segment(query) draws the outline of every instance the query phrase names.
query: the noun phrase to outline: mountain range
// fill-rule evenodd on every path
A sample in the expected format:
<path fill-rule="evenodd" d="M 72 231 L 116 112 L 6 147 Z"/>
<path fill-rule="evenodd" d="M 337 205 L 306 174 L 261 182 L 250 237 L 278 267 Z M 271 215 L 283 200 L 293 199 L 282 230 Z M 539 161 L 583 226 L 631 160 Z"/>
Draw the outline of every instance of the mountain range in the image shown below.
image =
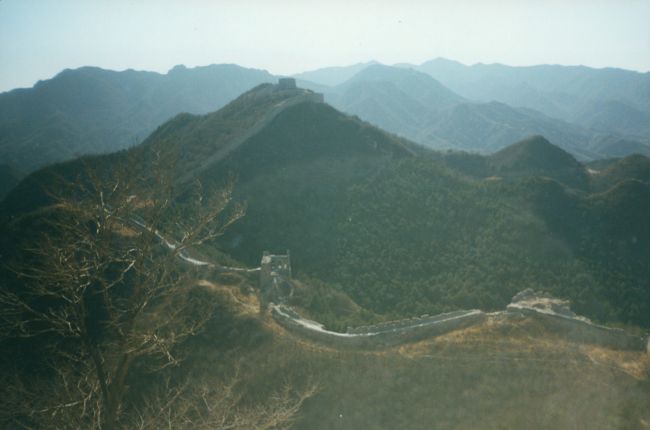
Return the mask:
<path fill-rule="evenodd" d="M 593 120 L 580 122 L 568 115 L 556 116 L 557 112 L 535 110 L 536 105 L 513 104 L 512 100 L 501 97 L 483 97 L 468 91 L 461 93 L 452 91 L 443 80 L 434 78 L 427 67 L 386 66 L 372 63 L 346 81 L 325 90 L 326 100 L 341 110 L 358 115 L 378 126 L 432 148 L 464 150 L 490 153 L 531 135 L 541 134 L 549 138 L 555 143 L 583 160 L 620 156 L 636 153 L 650 154 L 649 135 L 643 113 L 635 111 L 632 115 L 626 110 L 616 109 L 623 102 L 607 100 L 583 101 L 582 105 L 591 109 Z M 324 79 L 318 83 L 332 82 L 314 71 L 314 75 L 302 74 L 303 79 Z M 324 89 L 312 87 L 320 92 Z"/>
<path fill-rule="evenodd" d="M 247 204 L 247 215 L 219 242 L 210 245 L 249 265 L 256 265 L 262 250 L 291 250 L 297 272 L 335 287 L 368 312 L 401 316 L 472 307 L 487 309 L 502 308 L 514 293 L 525 287 L 546 289 L 574 301 L 579 312 L 598 320 L 650 325 L 650 298 L 647 287 L 650 235 L 647 220 L 650 185 L 647 181 L 648 157 L 636 156 L 609 163 L 607 168 L 588 167 L 541 136 L 530 138 L 490 155 L 436 152 L 385 132 L 322 103 L 307 89 L 282 90 L 278 85 L 261 84 L 218 111 L 205 115 L 180 114 L 160 127 L 139 145 L 126 152 L 58 165 L 32 174 L 12 191 L 2 203 L 4 255 L 12 255 L 28 228 L 26 213 L 37 213 L 46 201 L 38 190 L 60 177 L 76 178 L 87 164 L 103 169 L 129 155 L 140 161 L 137 170 L 146 172 L 150 153 L 172 152 L 176 161 L 172 168 L 176 191 L 181 195 L 198 181 L 206 194 L 233 176 L 238 177 L 234 198 Z M 340 327 L 347 319 L 336 317 L 336 306 L 323 302 L 310 304 L 321 320 Z"/>
<path fill-rule="evenodd" d="M 600 131 L 630 136 L 647 142 L 650 125 L 650 74 L 612 68 L 596 69 L 583 66 L 540 65 L 536 66 L 518 67 L 496 64 L 476 64 L 469 66 L 442 57 L 419 64 L 400 63 L 394 66 L 419 71 L 429 75 L 453 91 L 469 100 L 485 103 L 495 101 L 507 104 L 513 107 L 523 107 L 536 110 L 548 116 Z M 332 86 L 341 84 L 350 77 L 343 71 L 358 72 L 360 64 L 345 68 L 326 68 L 295 75 L 303 79 Z"/>
<path fill-rule="evenodd" d="M 650 120 L 650 74 L 611 68 L 595 69 L 582 66 L 568 66 L 546 65 L 523 67 L 514 67 L 497 64 L 478 64 L 466 66 L 454 61 L 439 58 L 419 65 L 408 65 L 437 79 L 450 88 L 462 95 L 473 100 L 486 102 L 495 100 L 517 107 L 526 107 L 540 111 L 552 117 L 590 127 L 596 125 L 601 129 L 612 131 L 612 127 L 631 135 L 647 136 Z M 600 115 L 611 119 L 605 123 L 596 124 Z M 617 124 L 623 115 L 627 118 L 627 124 Z"/>
<path fill-rule="evenodd" d="M 187 251 L 229 266 L 258 267 L 263 250 L 281 254 L 290 249 L 295 289 L 287 304 L 332 330 L 460 309 L 503 310 L 516 292 L 530 287 L 572 301 L 572 309 L 601 324 L 624 326 L 639 333 L 650 327 L 650 159 L 643 154 L 586 163 L 539 134 L 516 142 L 488 155 L 458 151 L 438 151 L 410 141 L 332 107 L 310 90 L 261 82 L 216 111 L 204 114 L 179 113 L 160 125 L 139 144 L 117 152 L 83 157 L 49 165 L 27 175 L 0 204 L 0 288 L 19 293 L 30 284 L 12 268 L 35 263 L 22 254 L 58 237 L 60 201 L 52 200 L 52 189 L 71 201 L 84 196 L 103 203 L 104 193 L 85 186 L 92 180 L 111 177 L 119 170 L 146 179 L 130 188 L 125 204 L 147 209 L 151 181 L 163 176 L 174 197 L 165 203 L 175 223 L 159 218 L 159 232 L 170 238 L 181 234 L 178 225 L 193 223 L 194 203 L 207 201 L 234 180 L 233 203 L 246 204 L 246 214 L 221 236 Z M 201 387 L 203 405 L 208 385 L 257 408 L 284 386 L 292 394 L 315 382 L 319 390 L 303 403 L 291 429 L 409 428 L 414 429 L 572 428 L 578 424 L 597 429 L 642 428 L 648 421 L 648 364 L 646 352 L 614 350 L 568 339 L 534 318 L 492 316 L 485 324 L 405 344 L 373 350 L 340 349 L 294 335 L 259 310 L 256 276 L 182 266 L 182 271 L 198 283 L 195 299 L 216 304 L 204 328 L 170 352 L 180 359 L 161 374 L 159 359 L 134 357 L 122 416 L 142 418 L 141 410 L 161 393 L 180 394 L 179 386 Z M 11 384 L 20 376 L 43 395 L 57 400 L 69 385 L 76 394 L 78 385 L 57 382 L 56 375 L 78 367 L 50 353 L 75 348 L 75 343 L 48 333 L 29 339 L 2 339 L 3 398 L 9 399 L 0 423 L 52 423 L 53 413 L 37 415 L 31 402 L 24 406 L 26 385 Z M 432 87 L 419 72 L 407 71 L 423 84 L 409 99 L 422 104 L 437 104 L 442 110 L 468 102 L 441 86 Z M 114 233 L 126 251 L 139 245 L 138 232 L 125 227 Z M 105 269 L 121 280 L 129 287 L 128 270 Z M 56 301 L 34 303 L 59 316 Z M 84 397 L 67 396 L 65 405 L 84 405 Z M 398 78 L 385 91 L 404 91 Z M 107 295 L 120 299 L 126 291 L 112 288 Z M 236 385 L 226 385 L 232 375 L 243 375 Z M 85 323 L 99 326 L 100 313 Z M 86 300 L 101 310 L 95 294 Z M 169 249 L 150 249 L 153 258 Z M 154 403 L 154 417 L 161 416 L 159 403 Z M 154 421 L 168 425 L 168 415 Z M 389 69 L 401 79 L 403 70 Z M 110 194 L 112 181 L 103 185 Z"/>
<path fill-rule="evenodd" d="M 325 94 L 326 101 L 339 109 L 421 144 L 440 149 L 457 149 L 490 153 L 531 135 L 541 134 L 583 160 L 625 156 L 633 153 L 650 154 L 648 74 L 611 69 L 601 70 L 582 67 L 543 66 L 528 68 L 488 65 L 465 66 L 448 60 L 439 59 L 419 65 L 384 66 L 374 62 L 321 69 L 296 75 L 302 86 Z M 119 72 L 90 67 L 64 71 L 51 79 L 39 82 L 32 88 L 14 90 L 0 94 L 0 158 L 18 171 L 30 172 L 41 166 L 85 154 L 110 152 L 131 146 L 141 141 L 159 125 L 180 112 L 199 114 L 218 109 L 255 85 L 276 79 L 268 72 L 231 65 L 213 65 L 188 69 L 179 65 L 165 74 L 130 70 Z"/>
<path fill-rule="evenodd" d="M 175 67 L 166 74 L 130 70 L 119 72 L 90 67 L 63 71 L 53 78 L 39 82 L 32 88 L 14 90 L 0 94 L 0 159 L 20 170 L 28 172 L 50 163 L 70 159 L 80 155 L 111 152 L 132 146 L 140 142 L 162 123 L 181 112 L 200 114 L 218 109 L 245 91 L 260 83 L 274 79 L 265 71 L 244 68 L 233 65 L 214 65 L 189 69 L 182 66 Z"/>

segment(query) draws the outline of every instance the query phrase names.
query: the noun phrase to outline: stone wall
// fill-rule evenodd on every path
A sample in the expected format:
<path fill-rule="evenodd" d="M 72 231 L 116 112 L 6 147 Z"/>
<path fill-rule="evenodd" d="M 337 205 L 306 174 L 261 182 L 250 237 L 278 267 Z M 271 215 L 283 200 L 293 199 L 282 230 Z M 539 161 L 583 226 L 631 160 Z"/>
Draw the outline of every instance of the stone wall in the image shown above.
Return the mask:
<path fill-rule="evenodd" d="M 293 291 L 290 257 L 289 251 L 284 255 L 274 255 L 264 250 L 260 268 L 259 289 L 260 293 L 259 298 L 261 311 L 265 310 L 271 302 L 284 303 L 286 299 L 292 295 Z"/>
<path fill-rule="evenodd" d="M 596 325 L 580 319 L 571 318 L 555 314 L 540 312 L 532 309 L 520 308 L 507 310 L 505 314 L 531 316 L 542 321 L 545 328 L 552 332 L 557 333 L 573 341 L 597 345 L 613 349 L 623 350 L 648 351 L 648 337 L 628 334 L 623 330 Z"/>
<path fill-rule="evenodd" d="M 278 85 L 279 89 L 284 90 L 290 90 L 295 89 L 297 88 L 296 84 L 296 80 L 293 78 L 279 78 L 278 83 Z"/>
<path fill-rule="evenodd" d="M 544 326 L 550 331 L 558 333 L 567 338 L 577 342 L 594 344 L 614 349 L 627 350 L 648 351 L 648 336 L 640 336 L 628 334 L 624 330 L 606 327 L 595 324 L 585 317 L 578 315 L 570 309 L 570 301 L 559 299 L 546 292 L 529 289 L 525 289 L 514 296 L 504 313 L 506 315 L 517 315 L 532 316 L 543 321 Z"/>
<path fill-rule="evenodd" d="M 452 312 L 435 315 L 434 316 L 424 315 L 420 317 L 416 317 L 394 321 L 390 321 L 368 326 L 348 327 L 347 333 L 356 334 L 389 331 L 418 325 L 431 323 L 459 316 L 461 316 L 473 311 L 460 310 Z"/>
<path fill-rule="evenodd" d="M 380 325 L 377 331 L 371 331 L 373 326 L 367 326 L 361 333 L 339 333 L 326 330 L 318 323 L 303 319 L 289 308 L 282 306 L 273 306 L 272 315 L 277 322 L 286 329 L 300 336 L 322 344 L 338 347 L 345 347 L 371 349 L 397 345 L 444 334 L 459 329 L 482 323 L 486 317 L 485 313 L 477 310 L 455 312 L 451 314 L 436 316 L 429 320 L 419 319 L 413 319 Z"/>
<path fill-rule="evenodd" d="M 188 172 L 180 178 L 181 184 L 194 179 L 198 173 L 208 168 L 215 163 L 223 159 L 229 154 L 258 133 L 269 124 L 281 113 L 288 108 L 301 103 L 310 102 L 317 102 L 322 103 L 324 100 L 322 94 L 312 92 L 308 90 L 298 88 L 293 90 L 287 89 L 282 91 L 293 92 L 295 95 L 274 106 L 251 127 L 246 132 L 231 140 L 204 160 L 201 166 L 190 172 Z M 269 85 L 269 91 L 274 91 L 274 88 L 280 88 L 277 86 Z"/>
<path fill-rule="evenodd" d="M 274 305 L 272 309 L 273 318 L 287 330 L 307 339 L 330 346 L 369 349 L 392 346 L 420 340 L 445 334 L 449 332 L 483 323 L 487 318 L 486 314 L 479 310 L 459 311 L 438 315 L 388 322 L 375 325 L 350 328 L 344 333 L 328 331 L 319 323 L 304 319 L 289 307 Z M 540 320 L 550 332 L 557 333 L 572 341 L 596 345 L 619 350 L 648 351 L 650 341 L 647 336 L 638 336 L 629 334 L 622 330 L 600 326 L 581 320 L 524 308 L 525 309 L 512 309 L 494 314 L 509 317 L 532 317 Z"/>

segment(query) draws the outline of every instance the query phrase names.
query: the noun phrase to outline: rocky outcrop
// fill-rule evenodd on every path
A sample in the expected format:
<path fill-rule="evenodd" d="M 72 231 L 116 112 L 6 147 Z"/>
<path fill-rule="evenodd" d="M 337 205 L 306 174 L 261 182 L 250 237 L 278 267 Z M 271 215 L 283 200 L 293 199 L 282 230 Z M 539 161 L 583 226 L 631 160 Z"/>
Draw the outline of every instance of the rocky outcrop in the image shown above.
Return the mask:
<path fill-rule="evenodd" d="M 648 336 L 640 336 L 628 334 L 623 329 L 611 328 L 595 324 L 588 319 L 576 314 L 570 309 L 568 301 L 558 299 L 544 292 L 536 292 L 531 289 L 527 289 L 514 296 L 511 303 L 507 306 L 506 313 L 511 316 L 519 315 L 540 319 L 543 323 L 545 328 L 576 342 L 593 344 L 613 349 L 626 350 L 648 351 Z"/>

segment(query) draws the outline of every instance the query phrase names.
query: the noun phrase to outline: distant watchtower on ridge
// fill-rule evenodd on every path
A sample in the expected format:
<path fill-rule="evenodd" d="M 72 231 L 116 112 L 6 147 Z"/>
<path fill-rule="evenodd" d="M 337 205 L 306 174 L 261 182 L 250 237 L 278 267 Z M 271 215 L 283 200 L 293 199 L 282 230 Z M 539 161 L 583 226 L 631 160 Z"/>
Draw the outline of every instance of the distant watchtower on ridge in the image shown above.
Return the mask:
<path fill-rule="evenodd" d="M 290 258 L 290 254 L 288 250 L 286 255 L 277 255 L 271 254 L 267 251 L 264 251 L 261 262 L 260 279 L 260 311 L 264 311 L 268 307 L 269 303 L 279 303 L 283 302 L 292 295 L 293 291 Z"/>
<path fill-rule="evenodd" d="M 278 85 L 280 90 L 293 90 L 297 88 L 295 79 L 293 78 L 280 78 L 278 81 Z"/>
<path fill-rule="evenodd" d="M 310 90 L 297 87 L 295 78 L 279 78 L 277 86 L 273 87 L 275 92 L 277 90 L 281 94 L 291 96 L 300 101 L 308 101 L 318 103 L 324 103 L 324 94 L 314 92 Z"/>

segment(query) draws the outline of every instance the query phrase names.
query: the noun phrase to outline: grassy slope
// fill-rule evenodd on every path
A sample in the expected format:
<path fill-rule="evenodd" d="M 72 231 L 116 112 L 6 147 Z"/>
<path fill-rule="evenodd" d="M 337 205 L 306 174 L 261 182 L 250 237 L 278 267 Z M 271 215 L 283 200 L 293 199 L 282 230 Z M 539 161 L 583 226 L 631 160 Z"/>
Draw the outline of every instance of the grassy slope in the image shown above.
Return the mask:
<path fill-rule="evenodd" d="M 241 358 L 251 401 L 290 380 L 299 387 L 311 380 L 319 385 L 318 393 L 305 404 L 293 429 L 452 429 L 571 428 L 575 426 L 597 429 L 648 429 L 650 418 L 646 406 L 650 399 L 650 362 L 647 354 L 638 352 L 619 352 L 587 345 L 570 343 L 548 332 L 541 323 L 533 320 L 510 321 L 491 319 L 482 326 L 454 332 L 441 337 L 378 351 L 337 350 L 309 342 L 287 333 L 267 316 L 261 320 L 265 340 L 259 340 L 259 327 L 253 332 L 240 329 L 239 334 L 246 345 Z M 255 309 L 256 300 L 235 292 L 238 302 Z M 213 363 L 214 348 L 203 348 L 203 363 Z M 252 333 L 258 335 L 258 342 L 246 343 Z M 250 324 L 258 318 L 249 314 Z"/>

